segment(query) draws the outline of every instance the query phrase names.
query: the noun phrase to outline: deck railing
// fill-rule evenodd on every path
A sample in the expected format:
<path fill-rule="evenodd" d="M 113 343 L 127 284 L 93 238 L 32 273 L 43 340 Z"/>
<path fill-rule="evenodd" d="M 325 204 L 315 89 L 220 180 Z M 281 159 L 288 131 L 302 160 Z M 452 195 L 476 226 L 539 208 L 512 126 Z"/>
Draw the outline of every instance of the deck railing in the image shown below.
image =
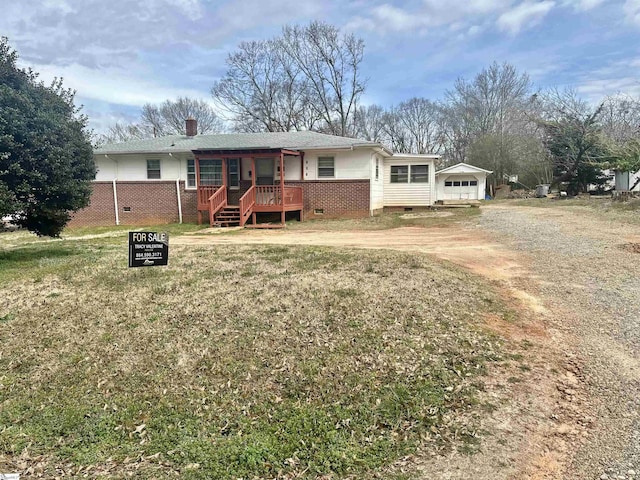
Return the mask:
<path fill-rule="evenodd" d="M 256 203 L 256 187 L 252 186 L 247 191 L 239 200 L 240 218 L 240 226 L 244 226 L 246 223 L 253 210 L 253 208 Z"/>
<path fill-rule="evenodd" d="M 210 225 L 213 225 L 214 221 L 214 217 L 217 212 L 221 209 L 227 205 L 227 188 L 224 186 L 217 190 L 214 194 L 209 197 L 209 211 Z"/>
<path fill-rule="evenodd" d="M 285 187 L 285 196 L 284 194 L 285 205 L 303 205 L 303 191 L 302 187 Z"/>
<path fill-rule="evenodd" d="M 263 185 L 259 186 L 255 186 L 255 191 L 256 205 L 277 205 L 281 204 L 280 186 L 272 185 Z"/>
<path fill-rule="evenodd" d="M 205 186 L 198 186 L 197 193 L 197 201 L 199 209 L 204 209 L 208 208 L 209 204 L 209 200 L 212 195 L 216 193 L 221 187 L 218 185 L 207 185 Z"/>
<path fill-rule="evenodd" d="M 255 186 L 255 204 L 260 206 L 277 205 L 282 205 L 281 187 L 276 185 L 270 185 L 266 186 Z M 284 186 L 284 199 L 285 205 L 301 205 L 303 202 L 303 196 L 302 187 L 292 187 Z"/>

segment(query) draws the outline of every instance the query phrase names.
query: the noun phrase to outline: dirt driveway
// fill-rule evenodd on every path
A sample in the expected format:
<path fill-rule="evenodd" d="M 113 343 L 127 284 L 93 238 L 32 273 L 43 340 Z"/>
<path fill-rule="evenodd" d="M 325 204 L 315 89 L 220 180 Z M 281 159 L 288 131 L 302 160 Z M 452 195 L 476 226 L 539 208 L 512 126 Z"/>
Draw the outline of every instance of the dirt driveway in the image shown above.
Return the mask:
<path fill-rule="evenodd" d="M 640 227 L 579 207 L 536 208 L 499 204 L 482 208 L 482 215 L 440 228 L 405 227 L 386 230 L 328 231 L 316 226 L 307 230 L 241 231 L 231 235 L 185 235 L 172 240 L 173 245 L 226 244 L 277 244 L 401 250 L 431 255 L 468 269 L 493 281 L 520 313 L 518 322 L 508 323 L 498 319 L 487 319 L 487 325 L 515 342 L 527 342 L 535 361 L 525 383 L 512 386 L 514 402 L 510 408 L 495 416 L 491 427 L 495 434 L 482 454 L 427 462 L 422 468 L 425 478 L 487 478 L 498 478 L 490 468 L 498 456 L 511 466 L 503 471 L 506 478 L 633 478 L 640 477 L 640 397 L 638 388 L 640 384 L 640 281 L 632 266 L 639 258 L 633 247 L 640 243 Z M 457 473 L 446 465 L 457 465 Z"/>

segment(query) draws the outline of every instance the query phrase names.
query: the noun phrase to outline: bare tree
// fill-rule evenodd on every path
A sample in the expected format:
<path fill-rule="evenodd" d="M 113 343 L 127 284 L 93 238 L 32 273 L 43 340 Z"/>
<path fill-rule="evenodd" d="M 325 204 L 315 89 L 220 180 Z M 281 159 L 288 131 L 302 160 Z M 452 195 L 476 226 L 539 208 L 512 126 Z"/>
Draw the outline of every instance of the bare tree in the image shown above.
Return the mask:
<path fill-rule="evenodd" d="M 98 146 L 105 144 L 124 142 L 152 137 L 152 132 L 145 128 L 139 124 L 122 124 L 117 122 L 113 126 L 109 127 L 107 132 L 105 134 L 97 135 L 94 140 L 95 145 Z"/>
<path fill-rule="evenodd" d="M 283 28 L 282 35 L 271 40 L 241 43 L 236 51 L 230 54 L 227 59 L 228 70 L 225 76 L 212 86 L 212 95 L 230 115 L 235 129 L 241 131 L 264 131 L 317 130 L 339 135 L 353 136 L 356 131 L 357 103 L 366 86 L 359 73 L 364 51 L 363 41 L 352 35 L 342 35 L 336 27 L 320 22 L 314 22 L 306 26 L 287 26 Z"/>
<path fill-rule="evenodd" d="M 97 136 L 95 140 L 96 144 L 124 142 L 137 139 L 151 138 L 166 135 L 186 135 L 186 119 L 191 118 L 197 119 L 198 134 L 217 133 L 224 131 L 224 124 L 211 105 L 202 100 L 180 97 L 176 100 L 167 100 L 160 104 L 145 104 L 142 108 L 140 121 L 136 123 L 126 124 L 117 123 L 109 128 L 107 133 Z"/>
<path fill-rule="evenodd" d="M 305 27 L 295 26 L 287 26 L 283 28 L 282 44 L 286 52 L 304 75 L 308 81 L 311 95 L 310 99 L 315 110 L 323 121 L 323 129 L 332 134 L 350 136 L 354 134 L 357 103 L 365 88 L 365 81 L 361 78 L 360 69 L 364 51 L 364 42 L 352 34 L 342 35 L 336 27 L 316 21 Z"/>
<path fill-rule="evenodd" d="M 631 96 L 622 94 L 607 97 L 604 101 L 600 121 L 604 134 L 609 140 L 615 144 L 620 145 L 632 139 L 636 139 L 640 137 L 640 100 Z"/>
<path fill-rule="evenodd" d="M 142 107 L 141 122 L 142 127 L 157 136 L 173 134 L 186 134 L 186 127 L 185 120 L 189 118 L 194 118 L 197 122 L 198 134 L 215 133 L 222 131 L 224 128 L 223 122 L 218 116 L 212 106 L 203 100 L 193 99 L 184 97 L 180 97 L 175 100 L 167 100 L 160 105 L 146 104 Z"/>
<path fill-rule="evenodd" d="M 242 42 L 236 51 L 230 54 L 227 59 L 228 70 L 224 78 L 214 83 L 212 93 L 223 109 L 230 113 L 236 131 L 285 131 L 307 129 L 313 129 L 318 121 L 318 117 L 310 107 L 308 82 L 297 66 L 286 53 L 280 39 L 265 41 Z"/>
<path fill-rule="evenodd" d="M 527 74 L 519 74 L 513 65 L 494 63 L 482 71 L 471 81 L 458 78 L 452 91 L 447 92 L 447 103 L 443 109 L 443 134 L 447 141 L 445 152 L 459 161 L 469 161 L 494 171 L 498 180 L 505 174 L 516 173 L 522 160 L 520 156 L 526 143 L 521 142 L 522 138 L 530 134 L 533 122 L 527 114 L 532 102 L 532 86 Z"/>
<path fill-rule="evenodd" d="M 357 109 L 355 120 L 355 136 L 364 140 L 387 143 L 385 128 L 387 119 L 385 111 L 383 107 L 375 105 L 362 106 Z"/>
<path fill-rule="evenodd" d="M 397 118 L 397 120 L 405 131 L 408 145 L 407 153 L 416 153 L 420 154 L 433 153 L 438 153 L 441 149 L 443 137 L 440 130 L 439 115 L 439 109 L 436 104 L 426 99 L 414 97 L 407 101 L 400 103 L 394 113 Z"/>

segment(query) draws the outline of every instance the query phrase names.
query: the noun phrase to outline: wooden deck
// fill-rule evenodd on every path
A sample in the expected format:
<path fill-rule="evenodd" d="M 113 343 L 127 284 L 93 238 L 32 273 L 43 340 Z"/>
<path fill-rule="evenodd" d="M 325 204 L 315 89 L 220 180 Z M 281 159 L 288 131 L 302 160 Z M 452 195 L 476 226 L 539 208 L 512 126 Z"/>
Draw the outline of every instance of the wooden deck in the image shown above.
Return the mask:
<path fill-rule="evenodd" d="M 227 201 L 227 186 L 199 186 L 197 192 L 199 218 L 201 219 L 202 212 L 207 212 L 211 226 L 216 223 L 216 215 L 229 207 L 238 208 L 240 226 L 251 226 L 246 223 L 251 219 L 254 228 L 279 228 L 284 225 L 264 224 L 256 226 L 255 213 L 274 213 L 292 211 L 298 211 L 302 212 L 304 207 L 302 187 L 293 187 L 287 186 L 283 188 L 279 185 L 257 185 L 249 188 L 240 199 L 238 206 L 228 206 Z"/>

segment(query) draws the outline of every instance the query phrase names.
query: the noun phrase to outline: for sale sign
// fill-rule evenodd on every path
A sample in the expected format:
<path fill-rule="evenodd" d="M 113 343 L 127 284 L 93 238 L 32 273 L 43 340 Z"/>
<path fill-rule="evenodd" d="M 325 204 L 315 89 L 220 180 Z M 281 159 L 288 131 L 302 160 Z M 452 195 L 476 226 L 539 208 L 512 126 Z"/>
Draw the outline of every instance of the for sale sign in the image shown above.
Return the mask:
<path fill-rule="evenodd" d="M 137 267 L 167 265 L 168 261 L 169 238 L 167 233 L 151 232 L 129 232 L 129 267 Z"/>

